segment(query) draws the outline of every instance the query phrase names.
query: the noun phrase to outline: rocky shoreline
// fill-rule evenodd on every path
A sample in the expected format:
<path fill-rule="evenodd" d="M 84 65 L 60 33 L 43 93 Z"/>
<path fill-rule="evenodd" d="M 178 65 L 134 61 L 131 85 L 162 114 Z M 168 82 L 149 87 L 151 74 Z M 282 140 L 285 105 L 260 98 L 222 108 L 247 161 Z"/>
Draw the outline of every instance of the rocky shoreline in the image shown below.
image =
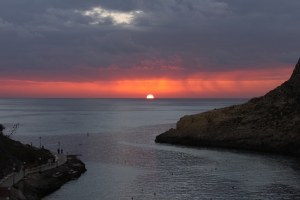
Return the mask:
<path fill-rule="evenodd" d="M 243 104 L 239 105 L 235 105 L 198 114 L 186 116 L 182 117 L 176 124 L 176 129 L 171 129 L 157 136 L 154 142 L 161 143 L 166 143 L 173 144 L 212 147 L 220 147 L 270 152 L 280 153 L 300 156 L 300 58 L 297 64 L 290 79 L 279 86 L 262 97 L 254 98 Z"/>
<path fill-rule="evenodd" d="M 85 164 L 75 156 L 68 156 L 68 160 L 65 164 L 61 165 L 56 168 L 53 168 L 42 172 L 41 174 L 37 172 L 36 173 L 28 174 L 25 179 L 23 179 L 17 183 L 11 189 L 11 199 L 20 200 L 39 200 L 44 197 L 59 189 L 62 185 L 69 181 L 74 180 L 80 177 L 82 173 L 86 172 Z"/>

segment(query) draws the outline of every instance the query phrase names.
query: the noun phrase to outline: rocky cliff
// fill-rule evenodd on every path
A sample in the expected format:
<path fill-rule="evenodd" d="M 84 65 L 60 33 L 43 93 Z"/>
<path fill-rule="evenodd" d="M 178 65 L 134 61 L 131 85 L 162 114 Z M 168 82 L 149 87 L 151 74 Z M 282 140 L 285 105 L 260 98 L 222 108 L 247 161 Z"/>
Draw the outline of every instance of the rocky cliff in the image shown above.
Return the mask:
<path fill-rule="evenodd" d="M 41 173 L 33 173 L 26 176 L 26 179 L 23 179 L 16 184 L 11 189 L 11 199 L 20 200 L 39 200 L 44 197 L 57 190 L 64 184 L 69 181 L 74 180 L 80 177 L 82 173 L 86 172 L 85 164 L 81 161 L 75 156 L 69 156 L 68 162 L 56 168 L 51 169 L 44 171 L 40 174 Z"/>
<path fill-rule="evenodd" d="M 10 191 L 10 199 L 15 200 L 39 200 L 49 194 L 58 189 L 67 182 L 78 178 L 86 171 L 85 164 L 74 156 L 69 156 L 68 162 L 60 166 L 44 171 L 40 175 L 38 172 L 26 175 L 26 179 L 23 179 L 15 184 Z M 49 158 L 50 159 L 54 157 L 48 149 L 41 149 L 15 141 L 6 136 L 1 133 L 1 127 L 4 126 L 0 124 L 0 179 L 13 172 L 13 167 L 17 172 L 21 170 L 25 161 L 27 169 L 40 166 L 42 164 L 46 164 Z M 7 193 L 8 191 L 6 187 L 0 187 L 0 199 L 4 196 L 8 194 L 4 194 L 4 190 Z M 41 162 L 39 162 L 39 158 L 41 158 Z"/>
<path fill-rule="evenodd" d="M 49 150 L 45 149 L 41 149 L 28 145 L 23 144 L 17 141 L 15 141 L 6 136 L 1 133 L 1 127 L 2 125 L 0 123 L 0 179 L 13 172 L 13 167 L 16 171 L 20 171 L 24 164 L 25 161 L 26 163 L 26 167 L 29 168 L 35 167 L 40 165 L 39 160 L 40 157 L 41 159 L 41 164 L 43 164 L 47 163 L 48 159 L 54 158 L 53 157 L 53 156 Z"/>
<path fill-rule="evenodd" d="M 208 146 L 232 148 L 273 152 L 300 155 L 300 58 L 297 64 L 290 79 L 260 98 L 254 98 L 243 104 L 239 105 L 235 105 L 198 114 L 182 117 L 177 123 L 176 129 L 171 129 L 157 136 L 155 141 L 159 143 L 165 143 L 200 146 Z"/>

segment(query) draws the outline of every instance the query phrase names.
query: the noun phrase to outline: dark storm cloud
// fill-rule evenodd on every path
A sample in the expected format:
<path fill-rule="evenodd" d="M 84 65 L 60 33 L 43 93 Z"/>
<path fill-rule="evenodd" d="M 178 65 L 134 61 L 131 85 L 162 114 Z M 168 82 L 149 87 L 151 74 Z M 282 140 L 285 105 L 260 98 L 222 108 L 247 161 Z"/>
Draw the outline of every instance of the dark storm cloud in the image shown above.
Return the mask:
<path fill-rule="evenodd" d="M 278 62 L 296 62 L 300 52 L 298 39 L 300 31 L 299 21 L 300 17 L 300 2 L 296 0 L 285 1 L 281 0 L 242 1 L 238 0 L 141 0 L 83 0 L 2 0 L 0 4 L 0 72 L 32 69 L 44 70 L 71 69 L 80 67 L 107 68 L 113 66 L 127 69 L 131 68 L 138 69 L 157 70 L 160 76 L 173 70 L 184 69 L 180 74 L 204 71 L 225 71 L 258 66 L 264 64 Z M 169 62 L 172 57 L 180 58 L 180 62 Z M 155 77 L 155 71 L 150 74 Z"/>

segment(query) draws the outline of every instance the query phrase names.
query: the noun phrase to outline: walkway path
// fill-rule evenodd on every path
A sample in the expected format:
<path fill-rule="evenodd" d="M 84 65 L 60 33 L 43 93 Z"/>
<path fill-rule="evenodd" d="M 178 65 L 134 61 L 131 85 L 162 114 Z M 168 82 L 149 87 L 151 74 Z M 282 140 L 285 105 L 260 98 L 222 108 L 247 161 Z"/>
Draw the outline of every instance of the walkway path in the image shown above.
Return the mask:
<path fill-rule="evenodd" d="M 1 180 L 0 181 L 0 200 L 6 200 L 9 195 L 9 190 L 13 185 L 13 183 L 16 183 L 22 179 L 23 179 L 24 175 L 24 171 L 22 170 L 19 172 L 15 172 L 11 174 L 5 178 Z M 51 164 L 53 165 L 48 164 L 42 165 L 41 169 L 39 166 L 31 169 L 26 169 L 25 171 L 25 175 L 31 174 L 32 173 L 39 172 L 39 170 L 43 171 L 54 168 L 57 166 L 63 165 L 67 160 L 67 156 L 63 154 L 59 154 L 58 157 L 57 165 L 55 164 Z M 53 155 L 58 155 L 56 154 L 52 152 Z"/>

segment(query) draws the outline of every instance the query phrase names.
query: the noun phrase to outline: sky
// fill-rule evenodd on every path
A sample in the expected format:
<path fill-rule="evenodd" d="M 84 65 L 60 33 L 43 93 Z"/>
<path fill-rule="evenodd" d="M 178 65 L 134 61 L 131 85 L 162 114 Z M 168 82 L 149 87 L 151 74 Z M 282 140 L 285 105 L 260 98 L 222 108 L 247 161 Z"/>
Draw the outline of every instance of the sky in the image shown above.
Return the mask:
<path fill-rule="evenodd" d="M 281 84 L 289 78 L 300 56 L 299 42 L 300 28 L 300 0 L 144 0 L 4 0 L 0 0 L 0 98 L 144 98 L 149 94 L 153 94 L 155 98 L 248 98 L 260 96 Z"/>

